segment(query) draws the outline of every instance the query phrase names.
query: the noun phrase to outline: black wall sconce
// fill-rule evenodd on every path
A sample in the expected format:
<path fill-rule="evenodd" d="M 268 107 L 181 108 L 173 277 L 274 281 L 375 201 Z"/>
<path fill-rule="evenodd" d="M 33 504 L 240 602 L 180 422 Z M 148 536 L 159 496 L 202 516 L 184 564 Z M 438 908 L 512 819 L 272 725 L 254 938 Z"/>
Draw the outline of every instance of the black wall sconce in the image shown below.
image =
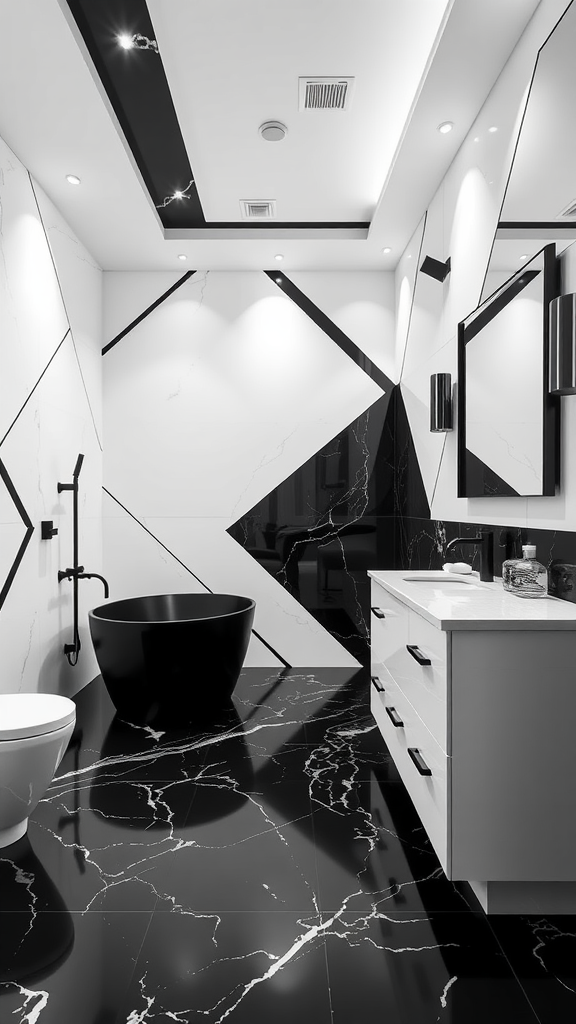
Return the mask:
<path fill-rule="evenodd" d="M 445 432 L 453 429 L 452 386 L 450 373 L 437 373 L 430 376 L 430 432 Z"/>
<path fill-rule="evenodd" d="M 570 293 L 559 296 L 551 301 L 549 307 L 549 393 L 556 395 L 576 395 L 576 293 Z"/>
<path fill-rule="evenodd" d="M 420 271 L 429 276 L 441 282 L 443 282 L 451 270 L 451 261 L 449 257 L 444 263 L 426 255 L 420 268 Z"/>

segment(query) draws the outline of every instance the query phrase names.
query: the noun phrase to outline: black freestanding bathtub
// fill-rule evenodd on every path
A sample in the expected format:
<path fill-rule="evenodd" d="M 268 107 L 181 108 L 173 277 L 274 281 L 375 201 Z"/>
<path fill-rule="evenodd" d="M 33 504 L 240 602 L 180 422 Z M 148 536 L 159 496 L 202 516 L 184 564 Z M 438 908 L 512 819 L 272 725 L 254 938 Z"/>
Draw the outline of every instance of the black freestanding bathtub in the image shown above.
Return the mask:
<path fill-rule="evenodd" d="M 200 721 L 230 700 L 245 658 L 254 616 L 255 602 L 250 598 L 221 594 L 175 594 L 143 597 L 108 603 L 89 611 L 89 625 L 96 656 L 108 692 L 120 716 L 128 721 L 142 723 L 157 722 L 178 723 Z"/>

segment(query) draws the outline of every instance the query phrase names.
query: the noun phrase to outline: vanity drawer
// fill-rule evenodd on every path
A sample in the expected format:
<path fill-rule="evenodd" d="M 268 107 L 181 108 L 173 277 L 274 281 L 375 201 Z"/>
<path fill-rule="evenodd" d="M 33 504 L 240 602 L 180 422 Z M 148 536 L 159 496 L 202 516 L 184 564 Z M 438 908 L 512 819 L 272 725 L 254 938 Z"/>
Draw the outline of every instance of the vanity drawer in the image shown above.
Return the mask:
<path fill-rule="evenodd" d="M 449 754 L 451 738 L 448 723 L 448 684 L 450 668 L 450 650 L 451 634 L 438 629 L 418 614 L 409 609 L 408 640 L 401 653 L 390 668 L 391 674 L 441 748 Z M 431 664 L 421 664 L 419 659 L 427 661 Z"/>
<path fill-rule="evenodd" d="M 374 658 L 385 665 L 394 675 L 394 666 L 408 642 L 408 627 L 409 609 L 380 586 L 373 580 L 371 586 L 371 645 Z"/>
<path fill-rule="evenodd" d="M 448 685 L 450 633 L 438 629 L 427 620 L 399 601 L 373 581 L 371 593 L 371 647 L 374 661 L 384 664 L 442 749 L 450 754 L 450 735 L 448 725 L 448 708 L 447 697 Z M 422 655 L 431 665 L 420 664 L 418 659 Z M 412 655 L 409 647 L 416 648 Z"/>
<path fill-rule="evenodd" d="M 380 679 L 385 691 L 379 692 L 371 685 L 371 709 L 394 762 L 444 870 L 449 877 L 449 865 L 448 776 L 451 760 L 439 746 L 393 678 L 381 670 Z M 431 774 L 420 774 L 427 769 Z M 416 763 L 419 759 L 420 768 Z"/>

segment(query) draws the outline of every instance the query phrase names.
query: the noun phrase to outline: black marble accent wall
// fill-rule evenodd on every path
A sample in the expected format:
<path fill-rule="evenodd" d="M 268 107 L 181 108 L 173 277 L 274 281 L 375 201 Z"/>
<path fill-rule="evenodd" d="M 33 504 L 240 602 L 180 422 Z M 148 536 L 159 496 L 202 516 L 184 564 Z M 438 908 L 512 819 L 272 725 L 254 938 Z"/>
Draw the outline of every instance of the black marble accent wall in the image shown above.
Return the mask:
<path fill-rule="evenodd" d="M 440 569 L 445 561 L 459 559 L 469 562 L 472 555 L 470 547 L 460 552 L 457 548 L 450 552 L 450 559 L 446 558 L 446 545 L 457 536 L 472 537 L 482 525 L 493 530 L 495 542 L 495 575 L 500 576 L 502 563 L 507 558 L 522 557 L 521 545 L 528 543 L 536 544 L 538 560 L 547 567 L 549 576 L 549 591 L 556 597 L 576 603 L 576 532 L 548 530 L 434 520 L 411 516 L 396 519 L 395 542 L 395 567 L 409 569 Z M 477 552 L 472 559 L 473 569 L 479 569 Z"/>
<path fill-rule="evenodd" d="M 424 522 L 430 522 L 430 511 L 400 386 L 396 386 L 316 454 L 232 526 L 228 532 L 299 601 L 363 664 L 368 658 L 368 631 L 370 588 L 366 570 L 392 568 L 403 564 L 401 553 L 409 546 L 409 536 L 404 536 L 403 525 L 416 515 Z"/>
<path fill-rule="evenodd" d="M 366 661 L 368 654 L 369 588 L 366 569 L 390 567 L 394 559 L 394 512 L 395 496 L 394 429 L 397 390 L 396 386 L 355 420 L 233 525 L 228 532 L 361 662 Z"/>
<path fill-rule="evenodd" d="M 509 558 L 522 557 L 522 544 L 536 544 L 538 560 L 548 568 L 550 593 L 559 598 L 576 603 L 576 532 L 514 527 L 514 526 L 437 520 L 430 517 L 430 510 L 423 483 L 410 426 L 399 386 L 395 386 L 391 401 L 392 415 L 390 420 L 393 439 L 393 501 L 394 531 L 393 550 L 387 548 L 389 559 L 388 568 L 406 569 L 439 570 L 446 561 L 462 560 L 471 563 L 474 569 L 479 569 L 479 554 L 467 546 L 461 550 L 457 548 L 446 555 L 447 544 L 456 537 L 473 537 L 482 526 L 493 531 L 495 543 L 495 576 L 501 576 L 502 562 Z"/>

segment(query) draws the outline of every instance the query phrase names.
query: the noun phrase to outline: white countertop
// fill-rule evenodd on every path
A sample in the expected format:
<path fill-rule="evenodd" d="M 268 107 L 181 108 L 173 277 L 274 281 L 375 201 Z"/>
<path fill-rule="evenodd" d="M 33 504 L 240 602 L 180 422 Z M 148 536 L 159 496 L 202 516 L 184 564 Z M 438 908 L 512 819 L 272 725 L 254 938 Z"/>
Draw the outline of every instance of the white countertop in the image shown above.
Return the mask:
<path fill-rule="evenodd" d="M 504 590 L 500 579 L 492 583 L 481 583 L 476 572 L 465 576 L 441 571 L 375 571 L 368 571 L 368 575 L 396 598 L 443 630 L 511 630 L 576 630 L 576 605 L 550 596 L 535 599 L 521 598 Z"/>

